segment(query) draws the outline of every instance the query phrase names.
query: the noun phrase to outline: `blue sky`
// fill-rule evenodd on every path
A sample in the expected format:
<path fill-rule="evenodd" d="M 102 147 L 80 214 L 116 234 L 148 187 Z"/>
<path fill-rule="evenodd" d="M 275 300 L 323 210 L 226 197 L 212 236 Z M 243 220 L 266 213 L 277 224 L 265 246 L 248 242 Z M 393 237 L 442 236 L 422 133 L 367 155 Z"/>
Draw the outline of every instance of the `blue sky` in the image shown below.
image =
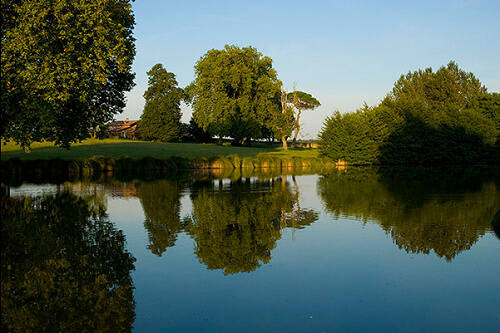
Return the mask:
<path fill-rule="evenodd" d="M 322 120 L 335 111 L 353 112 L 365 102 L 371 105 L 378 103 L 392 87 L 401 74 L 420 68 L 431 67 L 435 69 L 453 60 L 462 68 L 475 74 L 490 91 L 500 92 L 500 1 L 447 0 L 422 1 L 243 1 L 136 0 L 133 6 L 136 19 L 135 33 L 137 54 L 133 66 L 136 76 L 136 86 L 127 96 L 127 105 L 121 118 L 139 119 L 145 101 L 142 96 L 147 86 L 146 72 L 156 63 L 162 63 L 167 70 L 176 74 L 180 86 L 184 87 L 194 79 L 194 63 L 208 50 L 214 48 L 220 49 L 226 44 L 255 47 L 265 55 L 271 57 L 280 78 L 288 89 L 296 88 L 314 94 L 323 106 L 305 114 L 303 137 L 314 138 L 320 129 Z M 191 118 L 191 108 L 183 106 L 183 122 Z"/>

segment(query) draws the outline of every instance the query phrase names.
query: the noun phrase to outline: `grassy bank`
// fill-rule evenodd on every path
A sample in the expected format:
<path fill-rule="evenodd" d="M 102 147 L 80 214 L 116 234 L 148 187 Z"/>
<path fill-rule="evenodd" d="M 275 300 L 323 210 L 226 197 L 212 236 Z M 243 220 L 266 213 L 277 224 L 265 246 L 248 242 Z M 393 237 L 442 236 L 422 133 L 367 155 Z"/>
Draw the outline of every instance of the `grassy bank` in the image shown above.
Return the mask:
<path fill-rule="evenodd" d="M 73 160 L 87 159 L 96 156 L 102 156 L 115 159 L 124 158 L 140 159 L 144 158 L 167 159 L 173 157 L 177 157 L 189 159 L 218 157 L 221 156 L 236 155 L 242 158 L 247 157 L 256 157 L 263 154 L 274 156 L 310 158 L 316 158 L 318 155 L 318 151 L 314 149 L 292 149 L 285 151 L 280 148 L 274 147 L 236 147 L 223 145 L 191 143 L 161 143 L 141 141 L 135 141 L 111 139 L 103 140 L 86 140 L 80 143 L 73 145 L 69 150 L 62 148 L 55 147 L 50 143 L 34 143 L 30 152 L 23 151 L 20 146 L 13 143 L 2 144 L 1 150 L 2 154 L 1 158 L 4 162 L 9 159 L 16 158 L 22 160 L 48 160 L 52 159 Z"/>
<path fill-rule="evenodd" d="M 22 160 L 14 158 L 0 162 L 2 183 L 12 184 L 27 181 L 36 183 L 46 181 L 57 183 L 69 179 L 93 178 L 102 174 L 110 174 L 124 179 L 145 178 L 157 178 L 169 174 L 181 173 L 191 170 L 200 172 L 206 170 L 219 177 L 237 178 L 242 177 L 251 177 L 256 173 L 273 175 L 282 173 L 295 174 L 324 172 L 334 168 L 335 164 L 328 159 L 314 158 L 292 157 L 276 154 L 260 154 L 254 157 L 241 157 L 236 155 L 222 156 L 217 157 L 188 159 L 180 157 L 172 157 L 165 159 L 145 158 L 141 159 L 121 158 L 115 158 L 96 156 L 87 159 L 69 160 L 56 159 L 28 160 Z"/>
<path fill-rule="evenodd" d="M 274 170 L 271 172 L 320 172 L 335 165 L 330 160 L 319 157 L 317 149 L 291 149 L 287 151 L 274 147 L 243 147 L 221 146 L 213 144 L 178 143 L 161 143 L 115 140 L 90 140 L 73 146 L 68 150 L 54 147 L 46 143 L 33 145 L 31 152 L 25 152 L 18 146 L 11 144 L 2 146 L 2 180 L 6 181 L 10 179 L 32 179 L 48 177 L 54 179 L 71 177 L 85 177 L 102 173 L 126 174 L 135 175 L 159 174 L 182 170 L 221 170 L 220 173 L 231 173 L 244 175 L 251 175 L 254 170 Z"/>

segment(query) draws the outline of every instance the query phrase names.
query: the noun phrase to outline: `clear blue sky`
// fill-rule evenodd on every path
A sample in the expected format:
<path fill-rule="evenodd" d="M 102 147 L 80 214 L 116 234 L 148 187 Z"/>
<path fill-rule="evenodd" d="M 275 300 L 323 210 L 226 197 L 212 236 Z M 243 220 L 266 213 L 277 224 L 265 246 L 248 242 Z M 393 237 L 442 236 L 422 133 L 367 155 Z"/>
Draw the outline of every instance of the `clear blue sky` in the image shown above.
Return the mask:
<path fill-rule="evenodd" d="M 257 1 L 193 1 L 137 0 L 133 5 L 136 19 L 135 37 L 137 53 L 133 67 L 136 74 L 136 86 L 128 95 L 128 101 L 124 113 L 118 117 L 140 118 L 144 103 L 142 95 L 147 87 L 147 72 L 155 63 L 162 63 L 168 71 L 175 73 L 182 88 L 194 79 L 193 65 L 208 50 L 214 48 L 220 49 L 226 44 L 255 47 L 263 54 L 272 58 L 280 78 L 288 89 L 296 88 L 311 93 L 319 99 L 323 106 L 304 116 L 304 137 L 315 138 L 323 120 L 334 111 L 351 112 L 362 106 L 364 100 L 370 105 L 378 103 L 392 87 L 401 74 L 420 68 L 431 67 L 435 69 L 454 59 L 462 69 L 475 73 L 490 91 L 500 91 L 500 1 L 447 0 L 421 1 Z M 191 115 L 190 107 L 183 106 L 183 121 L 188 121 Z"/>

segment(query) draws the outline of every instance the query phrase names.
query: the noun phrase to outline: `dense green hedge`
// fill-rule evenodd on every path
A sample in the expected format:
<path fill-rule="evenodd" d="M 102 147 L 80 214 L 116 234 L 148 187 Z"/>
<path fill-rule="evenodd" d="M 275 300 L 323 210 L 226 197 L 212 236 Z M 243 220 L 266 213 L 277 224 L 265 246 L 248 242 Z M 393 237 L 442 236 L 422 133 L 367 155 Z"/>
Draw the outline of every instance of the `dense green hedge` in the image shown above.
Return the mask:
<path fill-rule="evenodd" d="M 429 69 L 411 73 L 401 77 L 390 94 L 378 105 L 373 107 L 366 106 L 354 113 L 341 114 L 337 112 L 326 119 L 320 135 L 320 147 L 322 154 L 336 160 L 344 160 L 352 164 L 453 164 L 498 163 L 500 159 L 500 93 L 489 93 L 472 74 L 460 70 L 453 62 L 435 72 Z"/>

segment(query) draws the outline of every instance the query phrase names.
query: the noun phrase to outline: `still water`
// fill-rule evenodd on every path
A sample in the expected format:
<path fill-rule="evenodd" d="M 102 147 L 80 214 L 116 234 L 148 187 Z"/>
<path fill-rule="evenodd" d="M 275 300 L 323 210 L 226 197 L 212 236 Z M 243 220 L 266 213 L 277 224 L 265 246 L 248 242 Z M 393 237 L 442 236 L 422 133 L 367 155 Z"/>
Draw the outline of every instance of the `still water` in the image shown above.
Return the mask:
<path fill-rule="evenodd" d="M 137 332 L 188 331 L 297 331 L 320 332 L 343 331 L 497 331 L 500 326 L 500 174 L 498 169 L 396 170 L 351 168 L 324 175 L 260 175 L 227 178 L 205 175 L 166 177 L 146 181 L 113 179 L 35 184 L 26 183 L 2 186 L 2 331 L 81 331 L 133 331 Z"/>

